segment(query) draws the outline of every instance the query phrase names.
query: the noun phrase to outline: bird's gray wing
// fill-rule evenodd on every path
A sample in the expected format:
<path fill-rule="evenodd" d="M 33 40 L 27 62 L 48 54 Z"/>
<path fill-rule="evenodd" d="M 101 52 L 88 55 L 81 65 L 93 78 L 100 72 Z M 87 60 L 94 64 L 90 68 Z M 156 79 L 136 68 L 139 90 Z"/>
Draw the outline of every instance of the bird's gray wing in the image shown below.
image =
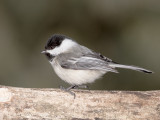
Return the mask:
<path fill-rule="evenodd" d="M 91 57 L 95 58 L 100 59 L 109 63 L 116 63 L 114 62 L 110 59 L 106 57 L 99 53 L 97 53 L 92 50 L 91 50 L 84 46 L 80 46 L 81 50 L 82 51 L 84 56 Z M 86 53 L 86 51 L 87 51 L 87 52 Z"/>
<path fill-rule="evenodd" d="M 71 57 L 68 59 L 66 59 L 60 62 L 61 67 L 67 69 L 82 70 L 97 70 L 104 71 L 117 72 L 114 68 L 110 67 L 108 62 L 95 56 L 96 55 L 83 55 L 85 56 L 77 57 Z"/>

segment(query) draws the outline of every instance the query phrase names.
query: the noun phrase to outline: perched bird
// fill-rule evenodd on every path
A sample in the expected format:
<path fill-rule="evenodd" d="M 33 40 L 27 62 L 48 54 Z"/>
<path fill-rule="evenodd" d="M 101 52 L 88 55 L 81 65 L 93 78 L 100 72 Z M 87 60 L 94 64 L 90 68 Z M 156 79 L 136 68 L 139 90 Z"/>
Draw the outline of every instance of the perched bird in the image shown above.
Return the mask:
<path fill-rule="evenodd" d="M 72 86 L 66 89 L 62 87 L 61 88 L 75 96 L 75 94 L 74 93 L 70 91 L 70 89 L 82 87 L 86 87 L 85 85 L 88 83 L 92 83 L 97 79 L 104 75 L 105 73 L 110 72 L 118 73 L 118 71 L 114 68 L 122 68 L 134 70 L 147 73 L 152 73 L 152 71 L 142 68 L 134 66 L 125 65 L 119 64 L 104 56 L 91 50 L 88 48 L 79 44 L 75 41 L 67 36 L 58 34 L 54 34 L 47 42 L 45 46 L 45 50 L 41 52 L 44 53 L 48 59 L 54 70 L 57 75 L 63 80 L 71 85 Z"/>

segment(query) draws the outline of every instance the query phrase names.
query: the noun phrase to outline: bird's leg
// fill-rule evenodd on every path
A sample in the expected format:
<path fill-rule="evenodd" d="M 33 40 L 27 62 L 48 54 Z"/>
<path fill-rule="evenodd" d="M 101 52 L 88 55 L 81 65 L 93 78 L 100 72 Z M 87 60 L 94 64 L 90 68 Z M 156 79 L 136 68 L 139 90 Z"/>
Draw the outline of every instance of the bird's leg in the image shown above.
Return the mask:
<path fill-rule="evenodd" d="M 83 88 L 88 89 L 90 88 L 86 85 L 73 85 L 67 88 L 62 87 L 64 86 L 60 86 L 60 89 L 64 91 L 69 93 L 74 96 L 74 100 L 76 96 L 74 92 L 73 92 L 69 90 L 74 89 Z"/>
<path fill-rule="evenodd" d="M 66 89 L 68 90 L 75 89 L 76 85 L 73 85 L 67 88 Z"/>
<path fill-rule="evenodd" d="M 74 88 L 74 89 L 83 88 L 85 89 L 89 89 L 89 86 L 85 85 L 76 85 Z"/>
<path fill-rule="evenodd" d="M 70 90 L 75 88 L 76 86 L 77 85 L 73 85 L 67 88 L 62 87 L 64 86 L 60 86 L 60 89 L 64 91 L 69 93 L 74 96 L 74 100 L 76 96 L 75 93 L 74 93 L 71 91 Z"/>

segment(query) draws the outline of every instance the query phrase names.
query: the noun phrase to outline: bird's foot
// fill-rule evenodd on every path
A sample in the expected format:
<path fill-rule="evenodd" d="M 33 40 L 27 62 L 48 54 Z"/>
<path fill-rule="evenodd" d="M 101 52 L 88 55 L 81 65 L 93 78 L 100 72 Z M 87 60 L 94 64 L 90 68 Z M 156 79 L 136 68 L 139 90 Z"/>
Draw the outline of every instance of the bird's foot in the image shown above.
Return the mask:
<path fill-rule="evenodd" d="M 70 90 L 74 88 L 76 86 L 71 86 L 67 88 L 65 88 L 62 86 L 60 86 L 60 89 L 64 91 L 69 93 L 74 96 L 74 100 L 76 96 L 74 92 L 70 91 Z"/>
<path fill-rule="evenodd" d="M 69 93 L 74 96 L 74 100 L 76 96 L 74 92 L 71 91 L 71 89 L 76 89 L 83 88 L 88 89 L 90 88 L 86 85 L 73 85 L 67 88 L 62 87 L 64 86 L 60 86 L 60 89 L 64 91 Z"/>

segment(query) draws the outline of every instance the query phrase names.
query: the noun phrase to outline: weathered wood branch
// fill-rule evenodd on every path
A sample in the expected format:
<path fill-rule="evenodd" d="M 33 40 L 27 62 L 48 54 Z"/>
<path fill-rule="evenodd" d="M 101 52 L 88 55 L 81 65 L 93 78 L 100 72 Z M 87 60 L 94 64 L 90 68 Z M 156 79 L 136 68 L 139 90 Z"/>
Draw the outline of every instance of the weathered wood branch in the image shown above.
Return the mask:
<path fill-rule="evenodd" d="M 0 86 L 0 120 L 160 120 L 160 91 L 142 91 L 144 92 L 136 91 L 103 91 L 73 90 L 76 94 L 75 100 L 72 95 L 69 94 L 58 89 L 44 89 L 22 88 Z"/>

